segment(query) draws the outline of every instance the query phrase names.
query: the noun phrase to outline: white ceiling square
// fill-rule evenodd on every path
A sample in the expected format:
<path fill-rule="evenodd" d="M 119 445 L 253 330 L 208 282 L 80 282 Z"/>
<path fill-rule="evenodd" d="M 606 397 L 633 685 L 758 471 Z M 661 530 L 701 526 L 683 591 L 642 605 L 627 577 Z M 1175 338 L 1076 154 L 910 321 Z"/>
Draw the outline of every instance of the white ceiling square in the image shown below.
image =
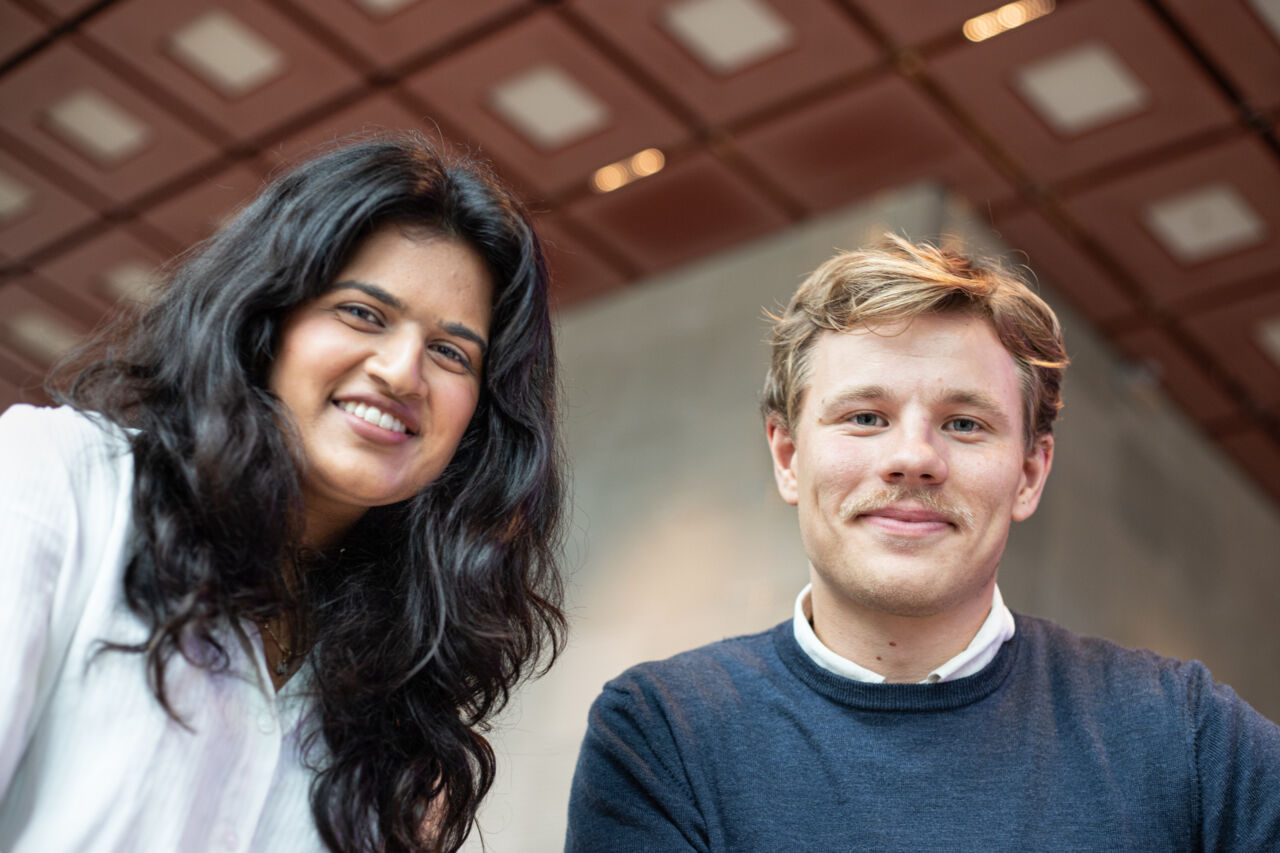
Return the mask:
<path fill-rule="evenodd" d="M 284 56 L 277 48 L 255 31 L 224 11 L 212 9 L 173 33 L 169 41 L 169 52 L 189 69 L 229 97 L 239 97 L 259 87 L 282 72 L 285 66 Z"/>
<path fill-rule="evenodd" d="M 29 310 L 3 321 L 4 338 L 8 343 L 39 363 L 52 364 L 79 342 L 79 335 L 60 320 L 44 312 Z"/>
<path fill-rule="evenodd" d="M 1226 184 L 1210 184 L 1197 189 L 1161 199 L 1147 206 L 1144 216 L 1147 226 L 1174 257 L 1185 263 L 1194 263 L 1262 242 L 1266 235 L 1265 224 L 1248 203 L 1233 186 Z"/>
<path fill-rule="evenodd" d="M 31 190 L 5 173 L 0 172 L 0 223 L 16 218 L 28 209 L 33 198 L 33 194 Z"/>
<path fill-rule="evenodd" d="M 1256 338 L 1263 351 L 1270 357 L 1277 367 L 1280 367 L 1280 316 L 1275 316 L 1260 322 L 1257 327 Z"/>
<path fill-rule="evenodd" d="M 144 146 L 152 133 L 149 127 L 95 89 L 85 88 L 76 91 L 47 108 L 46 115 L 50 127 L 67 142 L 91 158 L 107 165 L 113 165 L 126 159 Z"/>
<path fill-rule="evenodd" d="M 1015 73 L 1014 88 L 1054 130 L 1065 135 L 1076 135 L 1140 112 L 1149 102 L 1149 92 L 1114 52 L 1105 44 L 1090 42 L 1020 68 Z"/>
<path fill-rule="evenodd" d="M 788 21 L 762 0 L 684 0 L 665 6 L 661 14 L 663 27 L 713 73 L 729 74 L 787 49 L 794 42 L 794 33 Z"/>
<path fill-rule="evenodd" d="M 1270 30 L 1273 36 L 1280 42 L 1280 0 L 1247 0 L 1249 4 Z"/>
<path fill-rule="evenodd" d="M 557 149 L 599 130 L 607 124 L 609 112 L 606 104 L 559 67 L 551 64 L 542 64 L 501 82 L 490 90 L 490 105 L 499 115 L 536 146 L 545 150 Z"/>

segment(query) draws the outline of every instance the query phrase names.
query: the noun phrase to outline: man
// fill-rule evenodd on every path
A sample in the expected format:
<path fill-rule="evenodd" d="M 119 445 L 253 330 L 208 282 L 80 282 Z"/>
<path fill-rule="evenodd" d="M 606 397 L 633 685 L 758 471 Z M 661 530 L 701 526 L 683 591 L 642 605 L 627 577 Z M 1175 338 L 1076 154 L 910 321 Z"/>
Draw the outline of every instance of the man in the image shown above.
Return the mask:
<path fill-rule="evenodd" d="M 572 790 L 567 851 L 1090 850 L 1280 850 L 1280 729 L 1210 677 L 1204 667 L 1073 635 L 1047 621 L 1010 614 L 995 583 L 1011 522 L 1033 515 L 1052 465 L 1060 385 L 1067 360 L 1053 311 L 1015 277 L 948 252 L 894 238 L 880 250 L 839 254 L 810 275 L 776 323 L 762 409 L 779 492 L 796 509 L 811 576 L 791 620 L 760 634 L 732 639 L 631 670 L 609 683 L 593 707 Z"/>

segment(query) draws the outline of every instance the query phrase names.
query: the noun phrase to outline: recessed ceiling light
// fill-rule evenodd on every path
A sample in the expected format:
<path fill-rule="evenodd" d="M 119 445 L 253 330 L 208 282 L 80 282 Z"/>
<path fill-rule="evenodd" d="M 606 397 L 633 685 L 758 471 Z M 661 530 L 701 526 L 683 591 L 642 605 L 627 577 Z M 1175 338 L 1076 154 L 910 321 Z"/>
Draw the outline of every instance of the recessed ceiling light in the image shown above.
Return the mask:
<path fill-rule="evenodd" d="M 996 9 L 969 19 L 963 25 L 962 32 L 969 41 L 980 42 L 1028 23 L 1054 11 L 1055 5 L 1054 0 L 1017 0 Z"/>
<path fill-rule="evenodd" d="M 19 216 L 28 209 L 33 198 L 32 191 L 5 173 L 0 172 L 0 222 L 6 222 Z"/>
<path fill-rule="evenodd" d="M 50 127 L 67 142 L 88 156 L 106 165 L 115 165 L 142 149 L 151 134 L 150 128 L 112 101 L 94 89 L 84 87 L 50 106 L 45 113 Z"/>
<path fill-rule="evenodd" d="M 27 310 L 3 321 L 4 339 L 35 361 L 49 366 L 79 342 L 79 335 L 64 323 L 51 315 L 37 310 Z"/>
<path fill-rule="evenodd" d="M 256 32 L 225 12 L 215 9 L 207 12 L 170 35 L 168 47 L 173 56 L 192 71 L 229 97 L 238 97 L 262 85 L 279 74 L 284 66 L 284 58 L 280 51 Z"/>
<path fill-rule="evenodd" d="M 357 4 L 376 17 L 385 17 L 413 4 L 418 0 L 357 0 Z"/>
<path fill-rule="evenodd" d="M 661 12 L 662 26 L 713 73 L 728 74 L 785 50 L 793 43 L 794 35 L 788 21 L 761 0 L 685 0 L 667 5 Z"/>
<path fill-rule="evenodd" d="M 141 261 L 129 261 L 111 268 L 103 274 L 104 288 L 106 292 L 112 299 L 142 302 L 149 301 L 160 281 L 156 270 L 153 266 Z"/>
<path fill-rule="evenodd" d="M 535 145 L 546 150 L 556 149 L 596 131 L 606 124 L 608 116 L 607 106 L 573 78 L 555 65 L 544 64 L 505 80 L 492 88 L 490 95 L 493 109 Z"/>
<path fill-rule="evenodd" d="M 1280 316 L 1274 316 L 1259 323 L 1257 328 L 1256 339 L 1266 354 L 1280 367 Z"/>
<path fill-rule="evenodd" d="M 1280 41 L 1280 0 L 1248 0 L 1249 4 L 1268 27 L 1276 39 Z"/>
<path fill-rule="evenodd" d="M 1185 263 L 1193 263 L 1261 242 L 1266 234 L 1265 224 L 1233 186 L 1219 183 L 1205 186 L 1156 201 L 1147 207 L 1144 216 L 1147 226 L 1174 257 Z"/>
<path fill-rule="evenodd" d="M 1148 102 L 1148 91 L 1108 46 L 1096 42 L 1085 44 L 1021 68 L 1015 74 L 1014 85 L 1026 101 L 1057 131 L 1066 135 L 1075 135 L 1141 111 Z"/>

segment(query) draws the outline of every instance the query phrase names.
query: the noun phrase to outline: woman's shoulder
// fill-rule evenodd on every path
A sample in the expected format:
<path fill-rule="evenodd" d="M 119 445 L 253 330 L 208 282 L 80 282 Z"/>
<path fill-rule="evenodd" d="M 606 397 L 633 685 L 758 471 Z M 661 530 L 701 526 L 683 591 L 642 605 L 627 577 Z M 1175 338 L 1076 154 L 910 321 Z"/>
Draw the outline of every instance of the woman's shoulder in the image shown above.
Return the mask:
<path fill-rule="evenodd" d="M 0 413 L 0 462 L 15 482 L 22 480 L 24 471 L 33 485 L 49 484 L 64 471 L 74 488 L 75 483 L 102 485 L 103 476 L 115 484 L 125 469 L 131 470 L 132 460 L 128 438 L 124 431 L 97 413 L 80 411 L 68 406 L 54 408 L 17 404 Z"/>

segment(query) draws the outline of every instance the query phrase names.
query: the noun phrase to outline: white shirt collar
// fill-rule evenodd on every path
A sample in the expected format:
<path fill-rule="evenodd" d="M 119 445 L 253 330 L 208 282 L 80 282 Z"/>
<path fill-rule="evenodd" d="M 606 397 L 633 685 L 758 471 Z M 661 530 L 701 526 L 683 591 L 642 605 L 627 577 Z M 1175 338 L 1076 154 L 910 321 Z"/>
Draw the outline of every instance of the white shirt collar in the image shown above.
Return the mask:
<path fill-rule="evenodd" d="M 922 683 L 931 683 L 956 679 L 977 673 L 993 660 L 1003 643 L 1012 638 L 1015 631 L 1014 617 L 1004 603 L 997 585 L 994 589 L 991 607 L 987 617 L 972 640 L 964 650 L 932 671 Z M 881 683 L 885 680 L 883 676 L 833 652 L 818 638 L 811 625 L 810 585 L 805 586 L 796 598 L 793 623 L 795 638 L 802 649 L 819 666 L 840 676 L 863 682 Z"/>

